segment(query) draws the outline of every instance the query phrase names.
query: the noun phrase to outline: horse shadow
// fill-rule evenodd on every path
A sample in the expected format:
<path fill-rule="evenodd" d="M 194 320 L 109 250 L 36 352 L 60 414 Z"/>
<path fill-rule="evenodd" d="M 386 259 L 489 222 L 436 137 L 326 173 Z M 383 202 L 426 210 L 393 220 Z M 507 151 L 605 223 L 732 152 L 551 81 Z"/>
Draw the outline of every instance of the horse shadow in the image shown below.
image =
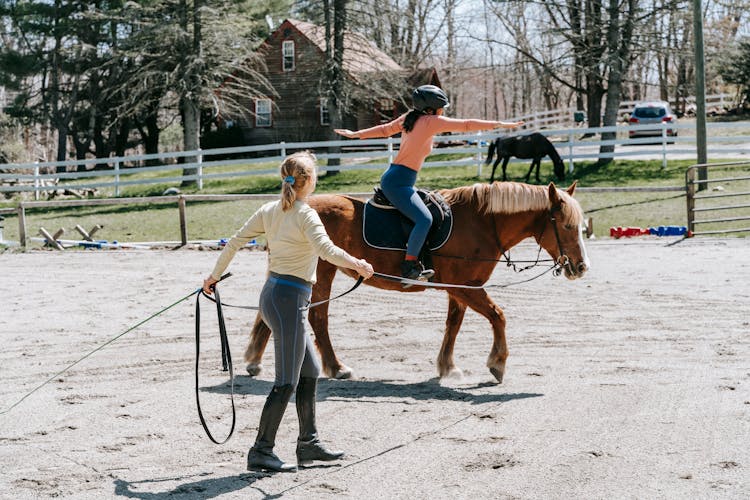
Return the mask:
<path fill-rule="evenodd" d="M 259 479 L 271 475 L 263 473 L 244 473 L 240 474 L 222 477 L 214 477 L 193 481 L 189 481 L 161 492 L 136 491 L 139 485 L 160 483 L 170 481 L 186 480 L 194 476 L 147 480 L 129 482 L 119 478 L 114 480 L 114 496 L 146 500 L 201 499 L 201 500 L 213 498 L 229 493 L 241 490 L 250 486 Z M 263 498 L 270 499 L 277 498 L 281 495 L 273 495 L 266 493 L 257 487 L 251 487 L 263 494 Z M 208 475 L 208 472 L 200 475 Z"/>
<path fill-rule="evenodd" d="M 438 376 L 425 381 L 413 383 L 396 383 L 390 380 L 350 380 L 320 379 L 318 383 L 317 401 L 360 401 L 374 402 L 371 398 L 397 398 L 405 400 L 409 398 L 420 401 L 462 401 L 475 405 L 490 403 L 500 403 L 509 401 L 544 396 L 539 393 L 491 393 L 475 394 L 469 391 L 490 387 L 496 387 L 497 383 L 489 382 L 454 388 L 441 385 Z M 274 382 L 236 374 L 234 381 L 234 393 L 238 395 L 268 395 Z M 230 394 L 231 386 L 228 381 L 217 385 L 201 388 L 201 391 L 218 394 Z"/>

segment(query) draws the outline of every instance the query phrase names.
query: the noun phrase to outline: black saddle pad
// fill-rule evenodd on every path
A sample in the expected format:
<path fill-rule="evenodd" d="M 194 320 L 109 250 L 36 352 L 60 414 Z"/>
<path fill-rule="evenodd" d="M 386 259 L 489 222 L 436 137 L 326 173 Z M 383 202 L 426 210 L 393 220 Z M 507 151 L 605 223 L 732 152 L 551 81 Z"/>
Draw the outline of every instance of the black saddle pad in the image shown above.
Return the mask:
<path fill-rule="evenodd" d="M 392 206 L 382 204 L 379 192 L 375 197 L 375 202 L 372 198 L 365 203 L 363 221 L 363 234 L 365 242 L 371 247 L 390 250 L 405 250 L 410 232 L 414 225 L 409 219 Z M 419 190 L 422 198 L 425 202 L 433 217 L 433 223 L 427 238 L 425 246 L 430 250 L 436 250 L 443 246 L 450 236 L 453 224 L 453 217 L 449 206 L 441 196 L 435 192 L 430 192 Z"/>

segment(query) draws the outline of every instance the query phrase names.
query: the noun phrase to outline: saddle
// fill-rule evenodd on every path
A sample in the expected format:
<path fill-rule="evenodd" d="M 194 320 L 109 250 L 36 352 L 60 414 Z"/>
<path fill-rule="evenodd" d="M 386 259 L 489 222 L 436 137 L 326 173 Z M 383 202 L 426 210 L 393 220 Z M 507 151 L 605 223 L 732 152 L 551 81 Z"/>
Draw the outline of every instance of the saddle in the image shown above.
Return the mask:
<path fill-rule="evenodd" d="M 406 250 L 408 238 L 414 225 L 411 221 L 393 206 L 379 187 L 375 187 L 373 196 L 365 203 L 363 218 L 363 234 L 365 242 L 370 246 L 374 248 L 389 250 Z M 453 215 L 450 207 L 443 197 L 436 192 L 423 189 L 417 189 L 418 194 L 432 214 L 433 222 L 420 256 L 424 263 L 424 254 L 431 250 L 436 250 L 443 246 L 450 236 L 453 225 Z"/>

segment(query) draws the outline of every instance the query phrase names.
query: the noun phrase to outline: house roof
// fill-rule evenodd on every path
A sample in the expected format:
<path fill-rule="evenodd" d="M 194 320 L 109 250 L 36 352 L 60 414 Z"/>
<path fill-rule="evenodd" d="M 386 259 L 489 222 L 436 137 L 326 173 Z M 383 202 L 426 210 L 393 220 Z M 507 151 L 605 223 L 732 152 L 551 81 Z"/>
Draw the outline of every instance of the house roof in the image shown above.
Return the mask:
<path fill-rule="evenodd" d="M 362 35 L 351 31 L 344 31 L 344 43 L 343 66 L 345 71 L 351 74 L 368 72 L 397 71 L 405 70 L 388 55 L 379 49 L 374 44 Z M 286 19 L 282 25 L 289 23 L 324 52 L 326 48 L 325 37 L 325 28 L 308 22 L 291 19 Z"/>

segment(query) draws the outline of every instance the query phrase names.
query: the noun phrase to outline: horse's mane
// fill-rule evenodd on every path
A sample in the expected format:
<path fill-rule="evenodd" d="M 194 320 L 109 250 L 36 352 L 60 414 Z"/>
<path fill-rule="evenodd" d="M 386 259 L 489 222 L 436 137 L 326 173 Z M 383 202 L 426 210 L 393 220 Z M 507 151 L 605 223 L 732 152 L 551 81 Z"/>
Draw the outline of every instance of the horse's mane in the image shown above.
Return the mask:
<path fill-rule="evenodd" d="M 478 211 L 485 213 L 503 213 L 507 214 L 528 211 L 546 210 L 550 208 L 550 203 L 547 186 L 537 186 L 514 182 L 495 182 L 491 184 L 477 183 L 473 185 L 444 190 L 441 193 L 450 205 L 463 204 L 475 205 Z M 563 202 L 563 216 L 575 224 L 582 222 L 583 212 L 578 202 L 564 190 L 558 189 L 558 193 Z"/>

